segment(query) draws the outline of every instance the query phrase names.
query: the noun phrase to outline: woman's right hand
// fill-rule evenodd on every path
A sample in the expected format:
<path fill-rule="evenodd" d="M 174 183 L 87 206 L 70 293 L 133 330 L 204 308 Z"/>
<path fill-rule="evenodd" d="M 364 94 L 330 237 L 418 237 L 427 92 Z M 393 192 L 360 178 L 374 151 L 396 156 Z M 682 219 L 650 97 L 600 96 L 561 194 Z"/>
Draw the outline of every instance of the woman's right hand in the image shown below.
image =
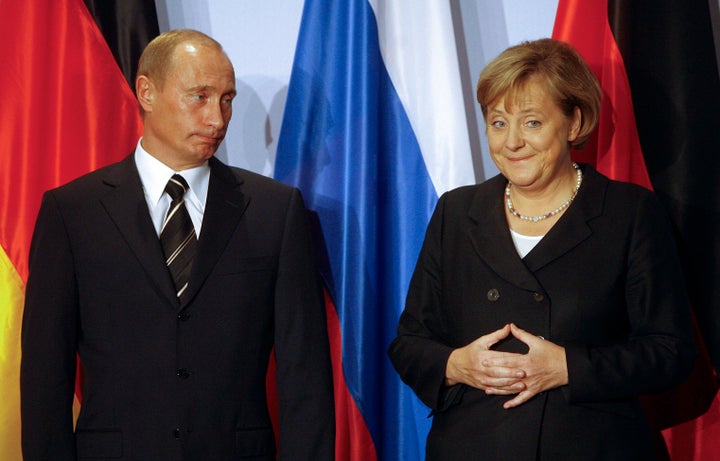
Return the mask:
<path fill-rule="evenodd" d="M 513 395 L 525 390 L 525 385 L 522 381 L 526 373 L 521 369 L 501 366 L 493 366 L 489 363 L 490 359 L 502 358 L 510 355 L 514 356 L 518 354 L 490 350 L 493 345 L 509 336 L 511 331 L 509 323 L 502 328 L 479 338 L 466 346 L 456 349 L 450 354 L 446 367 L 446 382 L 448 386 L 461 383 L 486 391 L 491 388 L 494 395 Z"/>

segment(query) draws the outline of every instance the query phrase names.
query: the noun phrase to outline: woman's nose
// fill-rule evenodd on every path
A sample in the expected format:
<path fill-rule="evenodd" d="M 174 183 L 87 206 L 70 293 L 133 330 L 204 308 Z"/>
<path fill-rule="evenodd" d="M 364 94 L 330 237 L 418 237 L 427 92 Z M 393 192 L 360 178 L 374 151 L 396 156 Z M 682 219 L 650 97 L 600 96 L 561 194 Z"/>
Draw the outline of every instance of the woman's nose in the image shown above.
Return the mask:
<path fill-rule="evenodd" d="M 507 149 L 516 150 L 520 148 L 524 145 L 524 139 L 520 128 L 511 125 L 508 129 L 507 133 L 506 144 Z"/>

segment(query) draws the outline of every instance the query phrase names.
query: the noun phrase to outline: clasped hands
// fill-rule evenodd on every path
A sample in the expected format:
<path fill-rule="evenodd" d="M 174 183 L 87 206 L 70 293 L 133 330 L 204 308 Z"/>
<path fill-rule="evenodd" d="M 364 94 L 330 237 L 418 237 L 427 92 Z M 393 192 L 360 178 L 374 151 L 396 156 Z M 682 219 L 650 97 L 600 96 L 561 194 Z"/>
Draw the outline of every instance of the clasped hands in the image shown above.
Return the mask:
<path fill-rule="evenodd" d="M 524 330 L 513 324 L 508 324 L 502 328 L 479 338 L 466 346 L 454 350 L 449 357 L 446 367 L 446 385 L 462 383 L 483 390 L 490 395 L 515 395 L 515 397 L 505 402 L 503 407 L 507 409 L 516 407 L 526 402 L 539 393 L 567 384 L 568 374 L 564 348 Z M 491 350 L 491 346 L 511 335 L 524 343 L 530 348 L 526 354 L 503 352 Z"/>

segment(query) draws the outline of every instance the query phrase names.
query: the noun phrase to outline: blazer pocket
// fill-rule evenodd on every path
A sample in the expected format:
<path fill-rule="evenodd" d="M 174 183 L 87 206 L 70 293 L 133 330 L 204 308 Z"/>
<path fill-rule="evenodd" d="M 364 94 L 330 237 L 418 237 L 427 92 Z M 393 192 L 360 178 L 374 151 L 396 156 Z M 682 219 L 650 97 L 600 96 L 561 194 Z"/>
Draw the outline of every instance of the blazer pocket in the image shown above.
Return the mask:
<path fill-rule="evenodd" d="M 117 430 L 80 430 L 75 433 L 76 447 L 76 452 L 79 459 L 86 458 L 122 458 L 122 432 Z"/>
<path fill-rule="evenodd" d="M 219 262 L 216 272 L 217 275 L 229 275 L 241 273 L 274 270 L 277 258 L 270 256 L 262 256 L 258 257 L 253 257 L 236 259 L 226 258 Z"/>
<path fill-rule="evenodd" d="M 245 458 L 265 456 L 274 457 L 275 445 L 273 431 L 270 427 L 266 429 L 244 429 L 236 431 L 236 455 Z"/>

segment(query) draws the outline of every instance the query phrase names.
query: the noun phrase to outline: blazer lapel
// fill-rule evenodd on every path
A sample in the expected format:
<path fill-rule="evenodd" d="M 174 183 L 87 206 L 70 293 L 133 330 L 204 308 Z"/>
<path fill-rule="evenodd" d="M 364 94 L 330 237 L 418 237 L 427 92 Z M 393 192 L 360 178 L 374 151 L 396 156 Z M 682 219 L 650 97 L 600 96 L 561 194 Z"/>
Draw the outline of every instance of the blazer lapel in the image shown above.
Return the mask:
<path fill-rule="evenodd" d="M 604 196 L 608 181 L 591 167 L 584 164 L 583 169 L 584 176 L 580 191 L 572 204 L 535 248 L 526 256 L 525 261 L 530 270 L 534 272 L 551 262 L 561 257 L 591 236 L 592 230 L 588 224 L 590 220 L 600 215 L 603 208 Z"/>
<path fill-rule="evenodd" d="M 250 201 L 250 196 L 243 194 L 241 187 L 242 180 L 233 173 L 232 169 L 213 157 L 210 161 L 211 173 L 208 189 L 207 201 L 203 218 L 203 223 L 188 289 L 189 293 L 183 307 L 192 300 L 210 273 L 222 254 L 235 230 L 239 221 Z"/>
<path fill-rule="evenodd" d="M 509 282 L 523 289 L 535 291 L 540 290 L 540 285 L 518 254 L 513 243 L 505 217 L 503 196 L 505 183 L 505 178 L 499 175 L 487 181 L 488 192 L 480 192 L 476 193 L 468 212 L 470 219 L 475 223 L 469 230 L 470 239 L 478 256 L 498 275 Z"/>
<path fill-rule="evenodd" d="M 133 155 L 129 155 L 125 160 L 117 164 L 117 168 L 109 169 L 103 180 L 109 189 L 107 194 L 100 199 L 105 209 L 139 262 L 162 296 L 168 299 L 170 303 L 177 305 L 178 301 L 175 293 L 175 289 L 165 263 L 158 237 L 152 224 L 139 175 L 136 168 Z"/>

